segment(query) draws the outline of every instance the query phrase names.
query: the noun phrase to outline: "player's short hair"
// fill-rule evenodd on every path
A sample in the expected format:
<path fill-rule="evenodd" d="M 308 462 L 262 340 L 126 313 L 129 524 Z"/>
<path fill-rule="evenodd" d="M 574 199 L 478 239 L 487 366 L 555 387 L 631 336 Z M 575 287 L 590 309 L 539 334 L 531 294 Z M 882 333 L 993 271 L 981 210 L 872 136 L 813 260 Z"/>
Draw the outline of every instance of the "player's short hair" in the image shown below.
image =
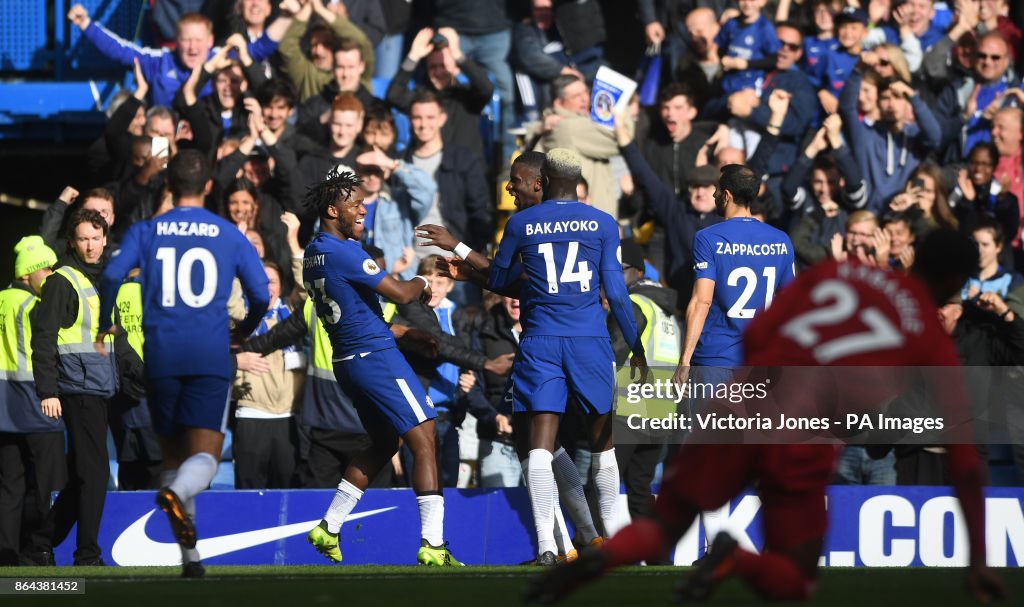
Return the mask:
<path fill-rule="evenodd" d="M 532 150 L 521 153 L 513 162 L 513 164 L 522 165 L 533 171 L 535 174 L 540 175 L 543 169 L 546 158 L 544 153 Z"/>
<path fill-rule="evenodd" d="M 99 212 L 91 209 L 78 208 L 72 212 L 67 224 L 65 236 L 69 242 L 73 241 L 75 237 L 78 224 L 88 223 L 102 231 L 104 238 L 109 234 L 109 227 L 107 223 Z"/>
<path fill-rule="evenodd" d="M 556 148 L 547 152 L 543 168 L 543 174 L 553 181 L 557 181 L 577 183 L 581 176 L 582 157 L 576 152 L 567 148 Z"/>
<path fill-rule="evenodd" d="M 336 96 L 331 105 L 331 112 L 340 112 L 349 111 L 354 112 L 360 115 L 365 115 L 365 109 L 363 104 L 352 92 L 343 92 Z"/>
<path fill-rule="evenodd" d="M 761 182 L 750 168 L 737 164 L 730 164 L 722 167 L 719 182 L 719 187 L 732 193 L 734 200 L 738 205 L 749 208 L 758 196 Z"/>
<path fill-rule="evenodd" d="M 262 107 L 268 107 L 276 99 L 282 99 L 290 109 L 295 106 L 297 97 L 295 90 L 291 83 L 285 78 L 274 78 L 267 81 L 258 88 L 255 93 L 255 97 Z"/>
<path fill-rule="evenodd" d="M 167 175 L 167 181 L 168 189 L 175 198 L 190 196 L 200 196 L 205 194 L 206 185 L 210 179 L 210 170 L 209 163 L 203 153 L 195 149 L 184 149 L 177 154 L 168 162 Z"/>
<path fill-rule="evenodd" d="M 571 74 L 560 74 L 553 79 L 551 85 L 552 97 L 556 99 L 562 99 L 567 87 L 576 82 L 583 82 L 578 76 Z"/>
<path fill-rule="evenodd" d="M 213 34 L 214 29 L 212 21 L 203 14 L 195 12 L 190 12 L 182 15 L 178 20 L 176 26 L 176 33 L 180 34 L 183 26 L 191 24 L 195 24 L 204 25 L 209 30 L 210 34 Z"/>
<path fill-rule="evenodd" d="M 437 261 L 442 257 L 436 254 L 432 254 L 423 258 L 420 262 L 417 269 L 417 274 L 419 275 L 432 276 L 438 274 Z"/>
<path fill-rule="evenodd" d="M 331 169 L 324 180 L 309 187 L 304 198 L 304 203 L 309 207 L 316 208 L 320 217 L 327 217 L 327 208 L 348 200 L 356 189 L 361 186 L 362 182 L 358 175 L 346 167 L 339 165 Z"/>

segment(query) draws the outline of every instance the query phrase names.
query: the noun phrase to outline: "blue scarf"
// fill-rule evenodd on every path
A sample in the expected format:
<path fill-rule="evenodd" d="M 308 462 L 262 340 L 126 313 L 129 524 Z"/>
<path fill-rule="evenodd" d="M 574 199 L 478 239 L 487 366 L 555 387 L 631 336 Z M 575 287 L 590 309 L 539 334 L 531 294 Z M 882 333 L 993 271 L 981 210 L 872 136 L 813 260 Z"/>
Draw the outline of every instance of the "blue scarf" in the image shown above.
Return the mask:
<path fill-rule="evenodd" d="M 279 296 L 270 305 L 267 311 L 261 320 L 258 326 L 253 332 L 251 336 L 257 336 L 265 334 L 269 331 L 268 320 L 274 320 L 280 323 L 289 317 L 291 312 Z M 296 352 L 295 346 L 288 346 L 281 349 L 284 353 Z"/>

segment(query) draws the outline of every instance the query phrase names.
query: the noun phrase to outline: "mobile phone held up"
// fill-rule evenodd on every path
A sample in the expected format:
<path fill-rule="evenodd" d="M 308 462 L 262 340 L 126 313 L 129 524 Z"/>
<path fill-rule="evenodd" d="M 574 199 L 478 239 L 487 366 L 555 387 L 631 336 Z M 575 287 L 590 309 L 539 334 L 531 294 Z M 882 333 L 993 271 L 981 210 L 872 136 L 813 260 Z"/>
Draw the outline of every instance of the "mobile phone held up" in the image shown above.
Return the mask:
<path fill-rule="evenodd" d="M 169 140 L 167 137 L 159 136 L 152 137 L 151 152 L 152 157 L 159 157 L 166 158 L 169 154 Z"/>

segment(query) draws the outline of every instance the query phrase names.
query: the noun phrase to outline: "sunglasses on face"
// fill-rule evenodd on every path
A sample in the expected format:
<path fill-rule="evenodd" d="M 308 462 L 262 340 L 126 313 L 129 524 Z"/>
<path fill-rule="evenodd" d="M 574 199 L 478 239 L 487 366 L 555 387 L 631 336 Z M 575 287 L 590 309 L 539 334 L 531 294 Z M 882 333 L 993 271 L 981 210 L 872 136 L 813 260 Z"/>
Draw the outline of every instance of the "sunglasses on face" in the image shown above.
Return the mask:
<path fill-rule="evenodd" d="M 977 53 L 977 58 L 980 60 L 990 60 L 996 62 L 1002 59 L 1002 55 L 987 54 L 981 53 Z"/>
<path fill-rule="evenodd" d="M 801 50 L 801 45 L 797 43 L 789 42 L 781 42 L 782 46 L 790 51 L 797 52 L 795 51 Z"/>

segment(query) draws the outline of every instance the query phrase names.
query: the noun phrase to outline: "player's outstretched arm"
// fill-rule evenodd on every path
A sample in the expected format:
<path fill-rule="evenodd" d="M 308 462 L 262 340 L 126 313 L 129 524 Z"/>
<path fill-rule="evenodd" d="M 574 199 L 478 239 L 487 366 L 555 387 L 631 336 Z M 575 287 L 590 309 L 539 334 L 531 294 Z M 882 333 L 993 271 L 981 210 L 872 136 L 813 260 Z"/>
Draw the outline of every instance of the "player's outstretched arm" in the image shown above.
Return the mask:
<path fill-rule="evenodd" d="M 434 246 L 453 253 L 470 264 L 473 268 L 486 275 L 491 265 L 491 260 L 484 255 L 473 250 L 467 245 L 456 240 L 447 229 L 441 226 L 430 224 L 425 224 L 415 228 L 416 236 L 422 240 L 418 245 L 423 247 Z"/>
<path fill-rule="evenodd" d="M 408 281 L 398 280 L 387 274 L 377 285 L 375 291 L 396 304 L 409 304 L 418 298 L 425 303 L 430 300 L 431 294 L 428 281 L 423 276 L 416 276 Z"/>

